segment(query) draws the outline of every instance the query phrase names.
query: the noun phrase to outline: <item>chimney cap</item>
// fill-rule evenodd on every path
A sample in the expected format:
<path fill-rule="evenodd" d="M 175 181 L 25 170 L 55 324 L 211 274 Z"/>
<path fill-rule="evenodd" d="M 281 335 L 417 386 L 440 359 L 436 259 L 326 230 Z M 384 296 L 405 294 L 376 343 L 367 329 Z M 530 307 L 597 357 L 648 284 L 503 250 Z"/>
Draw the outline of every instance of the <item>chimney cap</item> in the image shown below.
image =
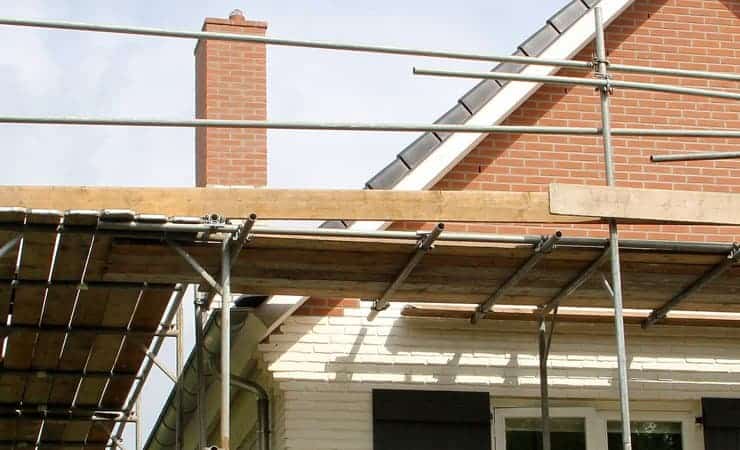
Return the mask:
<path fill-rule="evenodd" d="M 245 21 L 245 17 L 243 11 L 240 9 L 233 9 L 229 14 L 229 20 L 232 21 Z"/>

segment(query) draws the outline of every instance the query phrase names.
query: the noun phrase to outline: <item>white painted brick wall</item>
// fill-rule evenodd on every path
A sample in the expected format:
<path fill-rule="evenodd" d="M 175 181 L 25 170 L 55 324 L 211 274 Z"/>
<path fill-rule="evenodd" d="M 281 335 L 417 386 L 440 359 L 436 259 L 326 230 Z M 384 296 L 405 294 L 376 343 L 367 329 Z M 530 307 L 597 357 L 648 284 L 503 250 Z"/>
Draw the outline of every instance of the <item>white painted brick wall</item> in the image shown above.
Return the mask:
<path fill-rule="evenodd" d="M 366 319 L 369 309 L 347 310 L 345 317 L 293 316 L 259 349 L 281 395 L 282 438 L 285 449 L 372 449 L 371 391 L 374 387 L 390 388 L 489 391 L 494 398 L 538 397 L 539 390 L 536 323 L 485 321 L 475 327 L 463 320 L 400 317 L 400 307 L 394 306 L 369 323 Z M 740 396 L 740 330 L 687 327 L 655 327 L 647 331 L 628 326 L 627 335 L 632 399 L 646 401 L 688 401 L 691 405 L 704 396 Z M 549 362 L 551 396 L 559 399 L 590 402 L 616 399 L 616 363 L 612 325 L 562 324 L 557 326 Z"/>

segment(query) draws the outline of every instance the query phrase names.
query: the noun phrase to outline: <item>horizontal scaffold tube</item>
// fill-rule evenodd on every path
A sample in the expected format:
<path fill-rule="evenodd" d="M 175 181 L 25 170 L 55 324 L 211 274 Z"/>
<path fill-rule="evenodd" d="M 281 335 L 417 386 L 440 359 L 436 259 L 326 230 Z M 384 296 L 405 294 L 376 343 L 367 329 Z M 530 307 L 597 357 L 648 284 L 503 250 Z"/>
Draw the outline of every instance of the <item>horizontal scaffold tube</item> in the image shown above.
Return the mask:
<path fill-rule="evenodd" d="M 421 232 L 392 230 L 384 231 L 366 231 L 347 229 L 309 228 L 291 228 L 256 226 L 249 233 L 254 236 L 304 236 L 350 238 L 383 239 L 392 239 L 407 240 L 415 242 L 422 236 Z M 723 254 L 729 251 L 731 247 L 724 243 L 694 242 L 650 240 L 620 239 L 620 248 L 660 250 L 678 252 L 682 251 L 696 253 Z M 513 235 L 482 233 L 454 232 L 447 232 L 442 234 L 437 238 L 437 242 L 462 242 L 495 243 L 534 245 L 542 239 L 540 235 Z M 575 237 L 562 237 L 559 242 L 559 246 L 580 246 L 594 248 L 603 248 L 608 245 L 608 240 L 601 238 Z M 167 233 L 169 229 L 165 224 L 150 224 L 151 228 L 147 231 L 155 231 L 158 225 L 162 233 Z M 17 229 L 17 225 L 0 223 L 0 230 Z M 224 226 L 226 232 L 236 231 L 237 226 L 228 224 Z M 131 224 L 131 229 L 136 229 L 136 224 L 119 223 L 122 229 Z M 208 225 L 204 224 L 196 230 L 203 231 L 209 229 Z M 35 281 L 42 285 L 47 284 L 46 280 Z M 19 283 L 29 283 L 31 280 L 20 280 Z M 77 280 L 69 280 L 70 284 L 76 284 Z M 172 290 L 177 291 L 181 289 L 177 286 Z M 10 278 L 5 282 L 13 282 Z M 152 282 L 146 286 L 152 287 Z M 135 230 L 131 235 L 136 235 Z"/>
<path fill-rule="evenodd" d="M 53 29 L 110 33 L 159 37 L 219 40 L 268 44 L 272 45 L 372 53 L 481 61 L 518 63 L 551 66 L 590 69 L 592 66 L 591 62 L 583 61 L 537 58 L 524 56 L 510 56 L 479 54 L 474 53 L 438 50 L 417 49 L 413 48 L 332 42 L 328 41 L 300 40 L 248 35 L 239 35 L 211 32 L 175 30 L 107 25 L 60 21 L 31 20 L 4 18 L 0 18 L 0 25 L 20 26 Z"/>
<path fill-rule="evenodd" d="M 593 70 L 593 63 L 589 61 L 551 59 L 523 56 L 507 55 L 492 55 L 440 50 L 420 49 L 401 47 L 291 39 L 258 36 L 208 32 L 120 26 L 61 21 L 0 18 L 0 25 L 18 26 L 65 30 L 109 33 L 157 37 L 214 40 L 260 43 L 271 45 L 384 54 L 495 62 L 506 62 L 535 65 L 573 68 L 581 70 Z M 735 81 L 740 81 L 740 74 L 723 72 L 716 72 L 616 64 L 609 64 L 609 70 L 613 72 L 633 73 Z"/>
<path fill-rule="evenodd" d="M 726 159 L 740 159 L 740 152 L 705 152 L 701 153 L 682 154 L 666 155 L 651 155 L 650 159 L 653 162 L 662 162 L 685 161 L 715 160 Z"/>
<path fill-rule="evenodd" d="M 244 120 L 194 119 L 123 118 L 71 117 L 11 116 L 0 117 L 0 123 L 15 124 L 56 125 L 124 126 L 139 127 L 157 127 L 196 128 L 205 127 L 241 128 L 292 130 L 366 131 L 407 132 L 462 132 L 485 133 L 531 133 L 565 135 L 569 134 L 590 135 L 598 134 L 598 128 L 546 127 L 516 126 L 504 126 L 410 123 L 381 123 L 319 122 Z"/>
<path fill-rule="evenodd" d="M 740 81 L 740 74 L 736 73 L 722 72 L 712 72 L 692 70 L 653 67 L 629 65 L 610 63 L 608 67 L 610 72 L 633 73 L 655 75 L 691 78 L 720 80 L 733 81 Z"/>
<path fill-rule="evenodd" d="M 498 72 L 476 72 L 454 71 L 423 69 L 414 68 L 413 73 L 417 75 L 423 75 L 443 77 L 481 79 L 491 79 L 500 80 L 534 82 L 548 84 L 575 86 L 613 87 L 634 90 L 668 93 L 740 100 L 740 93 L 654 83 L 637 82 L 608 79 L 597 79 L 561 76 L 545 76 Z"/>
<path fill-rule="evenodd" d="M 373 132 L 444 132 L 557 135 L 601 135 L 601 129 L 596 127 L 513 126 L 501 125 L 473 125 L 400 123 L 355 123 L 333 122 L 299 122 L 247 120 L 190 119 L 114 118 L 62 117 L 1 116 L 0 124 L 76 125 L 195 128 L 208 127 L 295 130 L 362 131 Z M 729 138 L 740 138 L 740 130 L 708 129 L 683 129 L 613 128 L 612 135 L 619 136 L 706 137 Z"/>

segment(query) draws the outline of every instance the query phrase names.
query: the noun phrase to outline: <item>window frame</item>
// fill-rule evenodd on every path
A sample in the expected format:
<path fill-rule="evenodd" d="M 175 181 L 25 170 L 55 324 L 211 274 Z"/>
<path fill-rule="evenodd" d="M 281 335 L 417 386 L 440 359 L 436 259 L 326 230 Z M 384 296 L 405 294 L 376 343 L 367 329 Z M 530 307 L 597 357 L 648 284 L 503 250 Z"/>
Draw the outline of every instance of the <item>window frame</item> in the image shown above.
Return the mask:
<path fill-rule="evenodd" d="M 696 423 L 696 419 L 694 414 L 683 412 L 663 412 L 631 411 L 631 422 L 651 421 L 658 422 L 681 422 L 682 450 L 704 450 L 704 445 L 703 436 L 700 432 L 700 428 Z M 603 426 L 605 431 L 604 438 L 603 449 L 606 450 L 608 446 L 606 431 L 607 429 L 607 421 L 620 421 L 621 417 L 619 411 L 605 411 L 598 414 L 603 421 Z"/>
<path fill-rule="evenodd" d="M 599 434 L 603 432 L 603 442 L 606 443 L 606 420 L 601 420 L 595 408 L 591 407 L 556 407 L 550 409 L 550 417 L 555 418 L 584 418 L 585 424 L 586 450 L 600 450 Z M 493 408 L 494 425 L 493 436 L 493 446 L 494 450 L 506 450 L 506 437 L 505 418 L 537 418 L 541 417 L 541 409 L 531 407 L 519 408 L 515 407 L 513 408 Z M 606 450 L 606 446 L 602 448 Z"/>
<path fill-rule="evenodd" d="M 607 422 L 621 419 L 619 411 L 613 410 L 607 411 L 601 410 L 597 411 L 595 407 L 555 407 L 550 409 L 550 416 L 554 418 L 585 418 L 586 436 L 586 450 L 608 450 Z M 645 421 L 681 422 L 682 446 L 683 450 L 704 450 L 704 443 L 702 430 L 700 426 L 696 424 L 695 414 L 688 412 L 641 411 L 631 411 L 631 420 L 636 422 Z M 538 418 L 542 415 L 540 408 L 532 407 L 492 407 L 493 423 L 493 450 L 506 450 L 506 437 L 505 418 Z"/>

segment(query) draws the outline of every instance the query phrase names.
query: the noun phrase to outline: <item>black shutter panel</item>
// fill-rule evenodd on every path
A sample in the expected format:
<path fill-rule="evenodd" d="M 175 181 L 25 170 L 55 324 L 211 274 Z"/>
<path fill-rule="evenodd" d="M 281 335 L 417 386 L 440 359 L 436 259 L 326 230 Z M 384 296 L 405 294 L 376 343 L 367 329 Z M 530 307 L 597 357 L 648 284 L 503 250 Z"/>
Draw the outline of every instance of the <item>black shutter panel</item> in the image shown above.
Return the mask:
<path fill-rule="evenodd" d="M 705 450 L 740 450 L 740 399 L 703 398 L 702 401 L 702 410 L 704 430 Z"/>
<path fill-rule="evenodd" d="M 432 391 L 373 390 L 373 409 L 374 421 L 373 426 L 374 450 L 491 450 L 490 414 L 489 393 L 467 392 Z"/>

